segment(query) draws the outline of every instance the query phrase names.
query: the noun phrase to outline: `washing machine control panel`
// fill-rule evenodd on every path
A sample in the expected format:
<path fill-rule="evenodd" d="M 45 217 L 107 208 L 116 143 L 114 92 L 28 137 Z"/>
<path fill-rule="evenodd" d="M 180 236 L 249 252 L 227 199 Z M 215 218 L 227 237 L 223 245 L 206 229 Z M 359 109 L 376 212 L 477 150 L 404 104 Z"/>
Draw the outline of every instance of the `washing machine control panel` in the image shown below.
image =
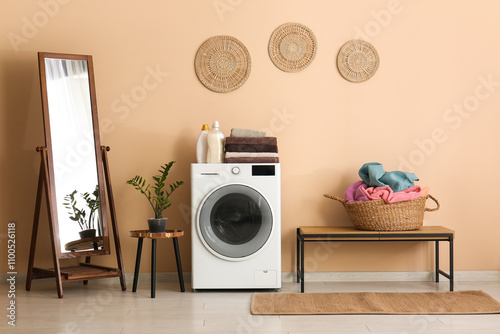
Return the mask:
<path fill-rule="evenodd" d="M 231 173 L 234 175 L 239 175 L 241 171 L 239 167 L 235 166 L 231 168 Z"/>

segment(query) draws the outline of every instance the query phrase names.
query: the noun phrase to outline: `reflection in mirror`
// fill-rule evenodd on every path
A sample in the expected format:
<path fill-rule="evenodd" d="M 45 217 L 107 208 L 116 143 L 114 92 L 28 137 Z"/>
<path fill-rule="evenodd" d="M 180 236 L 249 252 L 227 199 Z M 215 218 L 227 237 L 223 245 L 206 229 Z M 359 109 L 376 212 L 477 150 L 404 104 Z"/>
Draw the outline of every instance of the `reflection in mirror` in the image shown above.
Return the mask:
<path fill-rule="evenodd" d="M 94 136 L 93 115 L 91 102 L 88 61 L 79 59 L 44 58 L 48 111 L 49 109 L 50 139 L 54 177 L 55 201 L 60 253 L 104 249 L 104 235 L 100 201 L 100 190 L 98 178 L 96 143 Z"/>

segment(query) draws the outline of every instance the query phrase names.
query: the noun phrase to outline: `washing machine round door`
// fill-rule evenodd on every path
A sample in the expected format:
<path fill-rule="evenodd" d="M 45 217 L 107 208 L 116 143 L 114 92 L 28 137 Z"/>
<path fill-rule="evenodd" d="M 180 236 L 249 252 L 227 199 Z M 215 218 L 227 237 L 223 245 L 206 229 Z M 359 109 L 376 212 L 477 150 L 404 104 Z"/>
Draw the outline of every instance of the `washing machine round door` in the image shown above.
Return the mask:
<path fill-rule="evenodd" d="M 263 195 L 250 186 L 238 184 L 230 184 L 218 188 L 210 193 L 204 200 L 201 205 L 198 216 L 198 231 L 206 247 L 215 255 L 222 258 L 236 261 L 245 259 L 255 254 L 265 245 L 271 234 L 273 227 L 273 217 L 271 207 Z"/>

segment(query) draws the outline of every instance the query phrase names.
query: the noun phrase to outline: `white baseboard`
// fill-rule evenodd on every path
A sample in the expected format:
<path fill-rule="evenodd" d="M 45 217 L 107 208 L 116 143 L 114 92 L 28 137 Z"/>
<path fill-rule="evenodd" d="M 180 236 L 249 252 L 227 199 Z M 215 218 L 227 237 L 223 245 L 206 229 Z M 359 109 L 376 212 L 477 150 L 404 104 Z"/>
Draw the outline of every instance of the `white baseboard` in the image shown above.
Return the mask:
<path fill-rule="evenodd" d="M 162 272 L 156 274 L 156 283 L 179 283 L 177 272 Z M 15 274 L 15 282 L 17 286 L 26 284 L 26 274 Z M 150 282 L 151 276 L 152 275 L 148 272 L 144 273 L 140 273 L 138 282 Z M 127 285 L 131 287 L 133 283 L 134 273 L 125 273 L 125 278 Z M 6 281 L 13 275 L 0 274 L 0 284 L 6 284 L 10 282 Z M 191 283 L 191 274 L 192 273 L 188 272 L 183 273 L 184 283 Z M 52 278 L 45 278 L 47 279 L 33 280 L 33 282 L 40 281 L 46 281 L 55 280 Z M 120 280 L 117 278 L 103 279 L 109 281 L 115 280 L 117 282 Z"/>
<path fill-rule="evenodd" d="M 433 272 L 305 272 L 305 281 L 310 282 L 344 282 L 348 281 L 353 282 L 362 282 L 385 281 L 432 281 Z M 282 272 L 282 282 L 296 282 L 296 272 Z"/>
<path fill-rule="evenodd" d="M 305 280 L 309 282 L 318 282 L 322 281 L 329 282 L 343 282 L 347 281 L 358 282 L 378 281 L 382 282 L 387 281 L 433 281 L 435 278 L 435 272 L 425 271 L 420 271 L 418 272 L 412 271 L 410 272 L 305 272 Z M 500 271 L 454 271 L 454 280 L 458 282 L 487 281 L 500 281 Z M 296 272 L 282 272 L 282 282 L 296 282 Z M 447 280 L 447 279 L 441 276 L 440 279 Z"/>
<path fill-rule="evenodd" d="M 355 282 L 372 282 L 376 281 L 380 282 L 389 281 L 434 281 L 434 272 L 425 271 L 411 272 L 305 272 L 305 278 L 307 282 L 344 282 L 348 281 Z M 500 271 L 455 271 L 455 277 L 454 278 L 456 282 L 493 281 L 500 281 Z M 156 278 L 158 283 L 178 283 L 178 276 L 176 272 L 162 272 L 157 274 Z M 282 282 L 296 282 L 296 272 L 282 272 Z M 15 277 L 15 282 L 17 286 L 26 282 L 26 274 L 17 274 Z M 140 273 L 139 278 L 139 282 L 150 282 L 150 273 Z M 11 275 L 4 274 L 0 274 L 0 284 L 7 284 Z M 131 286 L 133 282 L 133 273 L 125 273 L 127 285 Z M 183 273 L 185 283 L 191 283 L 191 272 Z M 447 278 L 441 277 L 442 281 Z M 44 280 L 48 281 L 50 278 Z"/>

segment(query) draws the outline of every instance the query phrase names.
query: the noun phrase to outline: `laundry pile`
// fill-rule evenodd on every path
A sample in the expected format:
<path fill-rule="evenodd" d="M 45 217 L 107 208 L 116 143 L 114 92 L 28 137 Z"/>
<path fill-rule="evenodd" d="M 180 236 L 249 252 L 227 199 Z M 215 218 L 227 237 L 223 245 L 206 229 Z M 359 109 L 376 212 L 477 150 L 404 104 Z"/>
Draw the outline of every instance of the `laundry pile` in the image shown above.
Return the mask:
<path fill-rule="evenodd" d="M 348 202 L 360 202 L 372 200 L 382 199 L 387 203 L 392 203 L 413 200 L 421 196 L 427 196 L 429 192 L 429 187 L 421 187 L 413 183 L 419 180 L 415 174 L 401 171 L 385 172 L 381 163 L 372 162 L 364 164 L 360 169 L 358 173 L 361 179 L 348 187 L 344 194 L 344 199 Z"/>
<path fill-rule="evenodd" d="M 225 138 L 225 163 L 278 163 L 279 161 L 278 155 L 277 138 L 275 137 L 268 137 L 266 132 L 245 129 L 233 128 L 230 136 Z"/>

